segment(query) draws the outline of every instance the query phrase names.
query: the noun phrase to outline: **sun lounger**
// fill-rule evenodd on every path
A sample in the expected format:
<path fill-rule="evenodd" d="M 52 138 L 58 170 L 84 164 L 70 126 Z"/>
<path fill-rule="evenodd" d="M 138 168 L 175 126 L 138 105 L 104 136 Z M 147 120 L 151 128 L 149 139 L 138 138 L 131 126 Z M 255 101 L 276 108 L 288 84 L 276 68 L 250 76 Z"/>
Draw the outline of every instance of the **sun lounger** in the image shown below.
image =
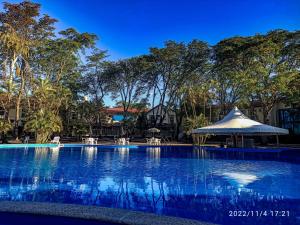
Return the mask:
<path fill-rule="evenodd" d="M 55 136 L 53 139 L 52 141 L 51 139 L 51 143 L 56 144 L 60 144 L 60 137 L 59 136 Z"/>

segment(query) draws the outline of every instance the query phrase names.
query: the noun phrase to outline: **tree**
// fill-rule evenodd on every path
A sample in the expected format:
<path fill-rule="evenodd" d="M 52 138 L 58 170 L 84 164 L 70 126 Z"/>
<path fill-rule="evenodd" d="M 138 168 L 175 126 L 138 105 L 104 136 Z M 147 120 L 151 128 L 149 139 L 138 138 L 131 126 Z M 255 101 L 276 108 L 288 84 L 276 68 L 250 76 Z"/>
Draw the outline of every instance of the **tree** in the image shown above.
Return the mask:
<path fill-rule="evenodd" d="M 57 92 L 57 90 L 53 84 L 47 79 L 37 79 L 34 83 L 32 99 L 33 105 L 30 112 L 28 114 L 27 121 L 24 127 L 26 131 L 34 132 L 36 137 L 36 143 L 44 143 L 48 141 L 53 132 L 60 132 L 62 128 L 62 123 L 61 119 L 58 114 L 58 110 L 60 106 L 63 99 L 61 98 L 57 98 L 57 95 L 62 94 Z"/>
<path fill-rule="evenodd" d="M 128 59 L 119 61 L 115 63 L 107 63 L 105 69 L 105 75 L 109 81 L 109 89 L 112 95 L 113 100 L 120 99 L 123 109 L 125 122 L 128 117 L 128 110 L 132 105 L 133 103 L 137 103 L 143 99 L 143 95 L 146 91 L 146 87 L 143 78 L 144 78 L 144 74 L 146 62 L 143 57 L 136 57 Z"/>
<path fill-rule="evenodd" d="M 214 87 L 218 103 L 219 103 L 221 107 L 221 111 L 222 115 L 225 115 L 229 109 L 230 109 L 236 104 L 243 102 L 244 99 L 248 97 L 249 93 L 249 87 L 253 86 L 254 82 L 249 75 L 251 68 L 249 65 L 249 59 L 245 53 L 246 49 L 250 46 L 250 38 L 246 37 L 235 37 L 223 40 L 218 43 L 213 48 L 213 58 L 214 64 L 212 72 L 214 83 Z"/>
<path fill-rule="evenodd" d="M 4 142 L 4 138 L 6 133 L 10 131 L 12 129 L 12 125 L 9 120 L 1 119 L 0 120 L 0 134 L 2 139 L 2 143 Z"/>
<path fill-rule="evenodd" d="M 42 100 L 42 96 L 38 94 L 39 86 L 43 82 L 37 82 L 36 85 L 31 85 L 30 91 L 33 95 L 36 103 L 28 101 L 28 109 L 30 113 L 41 108 L 48 113 L 63 118 L 63 125 L 67 131 L 70 121 L 69 117 L 74 111 L 78 109 L 79 100 L 84 90 L 82 83 L 82 63 L 80 57 L 84 55 L 84 53 L 87 48 L 94 47 L 95 41 L 97 39 L 95 35 L 86 33 L 79 33 L 73 29 L 68 29 L 60 32 L 61 37 L 49 39 L 44 41 L 44 45 L 38 47 L 35 52 L 34 59 L 32 62 L 34 74 L 34 80 L 46 81 L 54 91 L 51 93 L 45 93 L 50 98 L 46 99 L 47 103 L 46 105 Z"/>
<path fill-rule="evenodd" d="M 294 81 L 289 83 L 288 92 L 284 93 L 286 98 L 286 101 L 292 104 L 300 106 L 300 53 L 300 31 L 294 31 L 296 32 L 291 32 L 287 33 L 286 45 L 285 46 L 283 50 L 283 54 L 287 64 L 287 67 L 294 70 L 296 72 Z"/>
<path fill-rule="evenodd" d="M 155 101 L 164 106 L 158 114 L 162 116 L 157 125 L 161 125 L 167 111 L 172 110 L 176 112 L 177 128 L 176 132 L 178 135 L 184 113 L 183 108 L 183 93 L 184 87 L 191 87 L 195 85 L 205 85 L 210 67 L 210 49 L 206 42 L 194 40 L 187 44 L 170 41 L 166 42 L 164 48 L 151 48 L 150 53 L 149 60 L 151 64 L 149 75 L 149 83 L 150 94 L 152 91 L 152 104 L 153 106 Z M 152 115 L 156 118 L 157 115 Z"/>
<path fill-rule="evenodd" d="M 104 74 L 103 70 L 106 62 L 104 60 L 106 56 L 106 51 L 102 51 L 98 49 L 94 49 L 94 50 L 91 55 L 87 56 L 87 61 L 83 69 L 84 73 L 84 77 L 82 79 L 83 92 L 89 96 L 94 101 L 98 103 L 102 103 L 103 99 L 106 94 L 108 90 L 108 86 L 107 77 L 104 76 Z"/>
<path fill-rule="evenodd" d="M 16 112 L 15 115 L 15 131 L 16 139 L 18 139 L 18 129 L 20 118 L 20 110 L 21 102 L 24 96 L 25 85 L 31 74 L 29 62 L 32 49 L 39 45 L 43 39 L 53 35 L 53 29 L 54 31 L 53 23 L 57 20 L 51 19 L 48 15 L 40 16 L 40 5 L 29 1 L 25 1 L 18 4 L 4 3 L 4 12 L 0 12 L 0 20 L 1 22 L 0 26 L 1 34 L 0 32 L 1 54 L 3 61 L 3 68 L 2 75 L 6 79 L 3 79 L 4 86 L 9 94 L 9 101 L 14 100 Z"/>
<path fill-rule="evenodd" d="M 28 121 L 25 125 L 25 130 L 30 132 L 34 132 L 36 135 L 36 142 L 39 143 L 46 143 L 49 139 L 53 132 L 60 132 L 62 128 L 62 122 L 60 117 L 52 112 L 44 109 L 40 109 L 32 114 L 28 119 Z"/>
<path fill-rule="evenodd" d="M 263 118 L 265 124 L 266 123 L 268 115 L 276 103 L 283 99 L 286 94 L 290 91 L 289 87 L 295 80 L 299 74 L 298 69 L 289 65 L 284 50 L 288 44 L 287 40 L 288 32 L 281 30 L 277 30 L 268 33 L 267 35 L 257 35 L 251 38 L 251 46 L 247 49 L 246 53 L 249 60 L 249 75 L 253 81 L 253 85 L 251 85 L 251 89 L 250 98 L 257 101 L 262 105 Z"/>

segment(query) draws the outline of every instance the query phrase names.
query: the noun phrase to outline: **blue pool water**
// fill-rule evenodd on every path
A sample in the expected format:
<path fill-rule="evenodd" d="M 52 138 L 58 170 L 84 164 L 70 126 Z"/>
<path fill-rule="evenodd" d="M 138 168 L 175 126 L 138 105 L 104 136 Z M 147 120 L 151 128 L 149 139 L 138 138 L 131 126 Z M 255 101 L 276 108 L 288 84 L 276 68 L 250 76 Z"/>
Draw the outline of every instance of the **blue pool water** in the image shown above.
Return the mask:
<path fill-rule="evenodd" d="M 119 148 L 115 146 L 106 146 L 88 147 L 72 145 L 67 145 L 61 148 L 32 147 L 20 148 L 0 148 L 0 200 L 53 202 L 70 203 L 136 210 L 224 224 L 300 224 L 300 150 L 257 151 L 220 151 L 216 149 L 202 149 L 190 147 L 176 147 L 164 146 L 160 147 L 132 146 Z M 245 211 L 240 214 L 245 216 L 234 216 L 236 211 L 239 215 L 240 211 Z"/>

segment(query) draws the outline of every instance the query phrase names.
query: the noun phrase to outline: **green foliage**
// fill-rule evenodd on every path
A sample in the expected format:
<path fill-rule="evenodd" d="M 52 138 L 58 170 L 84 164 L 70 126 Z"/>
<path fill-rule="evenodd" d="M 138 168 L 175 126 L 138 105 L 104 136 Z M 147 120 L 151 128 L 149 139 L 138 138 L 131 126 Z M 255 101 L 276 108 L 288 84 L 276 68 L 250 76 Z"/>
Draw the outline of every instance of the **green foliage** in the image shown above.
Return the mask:
<path fill-rule="evenodd" d="M 208 122 L 206 118 L 203 114 L 198 115 L 193 117 L 188 117 L 184 119 L 183 126 L 184 130 L 187 135 L 190 135 L 193 129 L 194 129 L 205 126 L 209 123 Z"/>
<path fill-rule="evenodd" d="M 109 88 L 109 80 L 107 76 L 105 76 L 104 69 L 106 63 L 104 60 L 106 56 L 106 52 L 98 49 L 94 49 L 92 53 L 87 58 L 87 63 L 84 65 L 83 70 L 83 78 L 82 76 L 81 82 L 82 92 L 88 96 L 94 101 L 100 103 L 98 104 L 102 104 L 102 101 L 107 92 Z"/>
<path fill-rule="evenodd" d="M 122 106 L 124 110 L 124 119 L 126 120 L 128 110 L 134 102 L 139 102 L 146 91 L 146 87 L 145 83 L 143 79 L 144 79 L 147 63 L 144 57 L 136 57 L 124 60 L 113 63 L 107 63 L 105 66 L 105 71 L 104 71 L 106 79 L 109 83 L 108 84 L 108 89 L 112 95 L 112 98 L 116 100 L 120 97 Z"/>
<path fill-rule="evenodd" d="M 35 132 L 36 134 L 36 142 L 39 143 L 45 143 L 49 140 L 51 135 L 55 132 L 60 132 L 62 128 L 62 122 L 59 116 L 50 111 L 44 109 L 40 109 L 29 116 L 25 125 L 25 130 L 31 132 Z"/>
<path fill-rule="evenodd" d="M 252 89 L 247 87 L 254 83 L 248 73 L 251 71 L 245 50 L 250 46 L 249 42 L 249 38 L 239 37 L 235 37 L 227 39 L 221 41 L 213 48 L 214 52 L 214 66 L 212 76 L 213 74 L 215 93 L 216 91 L 216 96 L 222 108 L 224 114 L 227 109 L 231 109 L 233 105 L 242 100 L 245 96 L 249 95 L 249 91 Z"/>
<path fill-rule="evenodd" d="M 68 99 L 70 98 L 70 94 L 69 90 L 60 85 L 60 87 L 52 83 L 47 79 L 37 79 L 32 86 L 33 88 L 32 98 L 34 102 L 34 104 L 28 113 L 29 116 L 25 125 L 25 129 L 32 132 L 35 132 L 36 136 L 36 140 L 38 143 L 42 143 L 46 142 L 53 133 L 61 131 L 62 127 L 61 119 L 59 116 L 59 109 L 63 106 L 68 104 Z"/>
<path fill-rule="evenodd" d="M 160 104 L 165 106 L 167 110 L 171 109 L 176 112 L 179 122 L 183 115 L 183 109 L 182 111 L 184 94 L 182 90 L 191 86 L 198 85 L 204 86 L 209 80 L 207 77 L 211 66 L 210 61 L 210 49 L 206 42 L 195 40 L 187 44 L 170 41 L 166 42 L 164 48 L 150 48 L 150 53 L 148 60 L 151 66 L 148 68 L 149 72 L 147 73 L 148 85 L 149 89 L 148 93 L 152 96 L 152 107 L 158 101 Z M 162 115 L 159 124 L 161 124 L 165 116 L 163 110 L 156 113 Z"/>
<path fill-rule="evenodd" d="M 5 134 L 11 130 L 13 126 L 12 125 L 8 120 L 0 119 L 0 134 L 3 133 L 1 134 Z"/>
<path fill-rule="evenodd" d="M 48 16 L 39 14 L 41 5 L 28 1 L 14 4 L 5 2 L 0 15 L 0 59 L 1 63 L 0 76 L 0 107 L 6 110 L 16 107 L 16 124 L 18 124 L 21 107 L 26 110 L 28 117 L 25 125 L 27 130 L 36 133 L 38 142 L 46 142 L 52 133 L 62 131 L 62 117 L 65 130 L 73 126 L 78 135 L 92 132 L 93 125 L 100 126 L 101 110 L 104 106 L 104 98 L 109 96 L 123 107 L 126 127 L 134 127 L 137 123 L 137 117 L 129 115 L 128 111 L 131 107 L 139 110 L 138 115 L 142 115 L 145 108 L 160 104 L 165 106 L 157 114 L 163 115 L 158 125 L 162 125 L 165 110 L 172 110 L 176 113 L 177 131 L 179 132 L 182 121 L 185 133 L 190 134 L 192 129 L 206 125 L 208 121 L 207 105 L 219 103 L 223 114 L 234 105 L 246 105 L 252 107 L 258 102 L 263 108 L 264 120 L 278 101 L 300 105 L 300 40 L 300 31 L 291 32 L 283 30 L 275 30 L 264 35 L 260 34 L 248 37 L 234 37 L 222 40 L 213 47 L 200 40 L 194 40 L 189 43 L 167 41 L 162 48 L 151 47 L 149 54 L 111 62 L 105 61 L 107 52 L 96 48 L 97 36 L 86 32 L 81 33 L 72 28 L 55 32 L 54 24 L 56 20 Z M 12 125 L 0 120 L 0 125 L 5 133 Z M 76 119 L 69 118 L 71 114 L 76 114 Z M 88 97 L 88 101 L 83 101 L 83 97 Z M 145 124 L 140 121 L 140 128 Z"/>
<path fill-rule="evenodd" d="M 297 58 L 295 55 L 295 49 L 290 46 L 297 47 L 295 40 L 295 34 L 282 30 L 276 30 L 264 35 L 256 35 L 252 37 L 236 37 L 224 40 L 218 43 L 214 48 L 214 78 L 216 82 L 215 87 L 219 103 L 223 106 L 224 111 L 236 104 L 243 104 L 251 105 L 258 102 L 262 105 L 264 120 L 265 123 L 268 114 L 276 103 L 283 100 L 285 96 L 293 96 L 295 88 L 296 80 L 299 75 L 299 66 Z"/>

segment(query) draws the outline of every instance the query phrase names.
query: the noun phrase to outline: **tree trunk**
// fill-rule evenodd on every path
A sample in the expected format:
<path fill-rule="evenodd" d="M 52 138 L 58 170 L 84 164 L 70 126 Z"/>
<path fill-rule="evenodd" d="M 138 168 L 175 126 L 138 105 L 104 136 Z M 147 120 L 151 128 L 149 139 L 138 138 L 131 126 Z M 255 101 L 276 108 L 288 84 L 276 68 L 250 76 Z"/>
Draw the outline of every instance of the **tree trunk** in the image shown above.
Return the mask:
<path fill-rule="evenodd" d="M 181 112 L 179 116 L 176 116 L 176 131 L 175 135 L 177 140 L 178 140 L 178 136 L 179 136 L 180 129 L 182 122 L 183 116 Z"/>
<path fill-rule="evenodd" d="M 25 87 L 25 77 L 23 72 L 22 71 L 21 78 L 21 86 L 19 91 L 18 94 L 16 101 L 16 108 L 15 123 L 14 132 L 15 136 L 15 140 L 18 141 L 19 139 L 19 134 L 18 130 L 20 121 L 21 103 L 21 100 L 23 95 L 23 91 Z"/>
<path fill-rule="evenodd" d="M 267 124 L 267 121 L 268 111 L 265 106 L 262 107 L 263 119 L 263 123 Z"/>

